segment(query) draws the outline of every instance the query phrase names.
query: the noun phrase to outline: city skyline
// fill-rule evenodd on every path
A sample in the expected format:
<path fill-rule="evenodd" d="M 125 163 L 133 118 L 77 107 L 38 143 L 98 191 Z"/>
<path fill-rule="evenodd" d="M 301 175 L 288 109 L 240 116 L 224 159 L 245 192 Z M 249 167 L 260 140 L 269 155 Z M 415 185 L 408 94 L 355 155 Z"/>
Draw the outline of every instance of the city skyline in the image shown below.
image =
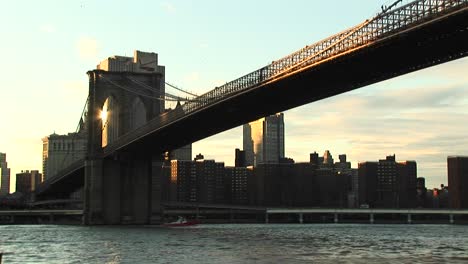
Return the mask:
<path fill-rule="evenodd" d="M 155 14 L 134 5 L 117 7 L 102 13 L 106 6 L 101 3 L 57 3 L 48 1 L 39 3 L 8 3 L 0 22 L 12 26 L 0 29 L 6 40 L 0 45 L 6 52 L 3 60 L 10 62 L 2 65 L 2 113 L 0 151 L 8 154 L 13 186 L 15 175 L 21 171 L 41 168 L 42 138 L 53 133 L 64 134 L 74 131 L 87 94 L 87 80 L 85 72 L 108 56 L 130 54 L 135 49 L 157 52 L 160 56 L 161 64 L 166 66 L 166 80 L 199 94 L 210 90 L 219 84 L 236 78 L 305 46 L 365 20 L 377 12 L 381 4 L 374 1 L 359 1 L 319 3 L 297 1 L 297 6 L 303 7 L 299 11 L 286 4 L 272 3 L 218 3 L 209 1 L 195 5 L 179 2 L 159 2 L 150 4 Z M 395 153 L 401 160 L 417 160 L 419 176 L 425 177 L 428 186 L 434 187 L 447 182 L 447 170 L 446 157 L 450 155 L 465 155 L 468 151 L 468 143 L 464 139 L 467 132 L 467 114 L 463 111 L 468 104 L 468 78 L 464 72 L 468 65 L 466 58 L 403 76 L 290 110 L 285 112 L 286 156 L 299 161 L 306 161 L 310 152 L 317 151 L 321 153 L 328 149 L 334 154 L 347 153 L 355 168 L 358 161 L 375 160 L 379 157 Z M 234 149 L 242 146 L 242 131 L 239 127 L 193 144 L 193 153 L 202 153 L 208 158 L 225 161 L 228 165 L 234 163 Z M 118 20 L 120 7 L 128 15 L 127 20 Z M 51 12 L 48 16 L 37 15 L 33 10 L 39 9 Z M 233 14 L 242 11 L 243 19 L 239 22 Z M 94 21 L 98 19 L 104 21 L 102 28 L 94 25 Z M 129 38 L 123 37 L 121 27 L 128 29 Z M 318 10 L 313 17 L 307 16 L 309 10 Z M 139 17 L 138 24 L 127 23 Z M 241 6 L 250 6 L 247 11 Z M 10 23 L 19 19 L 20 23 Z M 140 15 L 133 18 L 132 13 Z"/>

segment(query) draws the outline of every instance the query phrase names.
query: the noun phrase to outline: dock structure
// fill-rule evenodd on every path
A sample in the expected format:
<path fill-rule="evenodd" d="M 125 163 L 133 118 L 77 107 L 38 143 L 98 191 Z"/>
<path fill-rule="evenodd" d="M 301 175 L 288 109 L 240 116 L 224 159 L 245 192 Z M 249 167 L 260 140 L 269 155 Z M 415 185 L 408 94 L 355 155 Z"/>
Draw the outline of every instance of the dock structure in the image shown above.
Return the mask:
<path fill-rule="evenodd" d="M 389 216 L 404 217 L 406 223 L 410 224 L 417 223 L 419 218 L 427 216 L 435 216 L 439 219 L 446 219 L 447 223 L 454 224 L 457 216 L 468 217 L 468 209 L 454 210 L 456 209 L 425 209 L 421 208 L 403 209 L 358 208 L 292 208 L 270 207 L 262 207 L 235 205 L 219 204 L 188 203 L 187 202 L 169 202 L 163 204 L 163 214 L 170 216 L 179 215 L 192 215 L 197 217 L 209 215 L 214 216 L 225 215 L 229 215 L 229 219 L 235 219 L 235 215 L 243 214 L 246 215 L 261 215 L 265 223 L 272 223 L 275 216 L 282 216 L 296 219 L 299 224 L 310 222 L 307 217 L 314 216 L 329 216 L 332 223 L 347 222 L 342 219 L 350 219 L 357 218 L 362 219 L 362 217 L 367 215 L 368 223 L 372 224 L 381 222 Z"/>

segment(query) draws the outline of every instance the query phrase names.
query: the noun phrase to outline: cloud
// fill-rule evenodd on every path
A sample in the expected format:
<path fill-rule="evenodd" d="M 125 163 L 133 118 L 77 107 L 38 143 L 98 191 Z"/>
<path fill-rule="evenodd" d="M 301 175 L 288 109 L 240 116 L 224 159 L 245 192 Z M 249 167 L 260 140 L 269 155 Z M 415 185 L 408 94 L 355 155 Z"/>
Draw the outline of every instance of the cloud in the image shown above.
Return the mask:
<path fill-rule="evenodd" d="M 172 4 L 168 2 L 162 2 L 161 5 L 167 12 L 172 13 L 176 11 L 176 9 L 173 4 Z"/>
<path fill-rule="evenodd" d="M 97 58 L 99 45 L 96 39 L 89 37 L 81 37 L 78 41 L 77 46 L 80 58 L 85 59 L 91 59 L 96 60 Z"/>

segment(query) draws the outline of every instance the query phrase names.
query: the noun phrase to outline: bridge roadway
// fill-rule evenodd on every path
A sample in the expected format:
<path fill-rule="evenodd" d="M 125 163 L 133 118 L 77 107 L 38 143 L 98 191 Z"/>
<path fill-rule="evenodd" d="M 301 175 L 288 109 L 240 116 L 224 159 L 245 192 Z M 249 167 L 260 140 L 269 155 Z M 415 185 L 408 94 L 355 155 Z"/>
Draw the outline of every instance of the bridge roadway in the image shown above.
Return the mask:
<path fill-rule="evenodd" d="M 141 155 L 152 155 L 175 149 L 267 115 L 286 110 L 421 69 L 464 57 L 468 54 L 468 0 L 440 0 L 428 1 L 418 0 L 408 4 L 388 11 L 349 29 L 302 49 L 267 66 L 217 88 L 169 112 L 152 119 L 145 125 L 120 137 L 103 149 L 103 157 L 112 157 L 119 153 L 129 153 Z M 84 161 L 80 161 L 79 167 L 71 172 L 64 171 L 38 189 L 37 194 L 45 197 L 49 194 L 66 193 L 83 185 Z"/>

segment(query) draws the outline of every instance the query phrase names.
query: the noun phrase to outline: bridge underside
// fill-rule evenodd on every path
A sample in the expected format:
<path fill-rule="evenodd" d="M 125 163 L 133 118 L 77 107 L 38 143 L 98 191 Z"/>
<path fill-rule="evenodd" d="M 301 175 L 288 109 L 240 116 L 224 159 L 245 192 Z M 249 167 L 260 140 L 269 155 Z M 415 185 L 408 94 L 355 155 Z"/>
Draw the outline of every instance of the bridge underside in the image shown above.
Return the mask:
<path fill-rule="evenodd" d="M 36 200 L 52 200 L 64 198 L 69 198 L 70 194 L 76 191 L 84 186 L 84 163 L 83 166 L 53 182 L 47 183 L 46 182 L 47 186 L 42 186 L 42 188 L 36 192 Z"/>
<path fill-rule="evenodd" d="M 186 116 L 184 119 L 157 130 L 125 146 L 121 147 L 119 151 L 138 153 L 144 155 L 143 151 L 160 152 L 175 149 L 265 116 L 313 102 L 411 72 L 463 57 L 468 54 L 468 11 L 464 10 L 458 14 L 442 18 L 435 23 L 426 24 L 361 48 L 344 55 L 326 61 L 297 73 L 248 90 L 226 100 Z"/>

